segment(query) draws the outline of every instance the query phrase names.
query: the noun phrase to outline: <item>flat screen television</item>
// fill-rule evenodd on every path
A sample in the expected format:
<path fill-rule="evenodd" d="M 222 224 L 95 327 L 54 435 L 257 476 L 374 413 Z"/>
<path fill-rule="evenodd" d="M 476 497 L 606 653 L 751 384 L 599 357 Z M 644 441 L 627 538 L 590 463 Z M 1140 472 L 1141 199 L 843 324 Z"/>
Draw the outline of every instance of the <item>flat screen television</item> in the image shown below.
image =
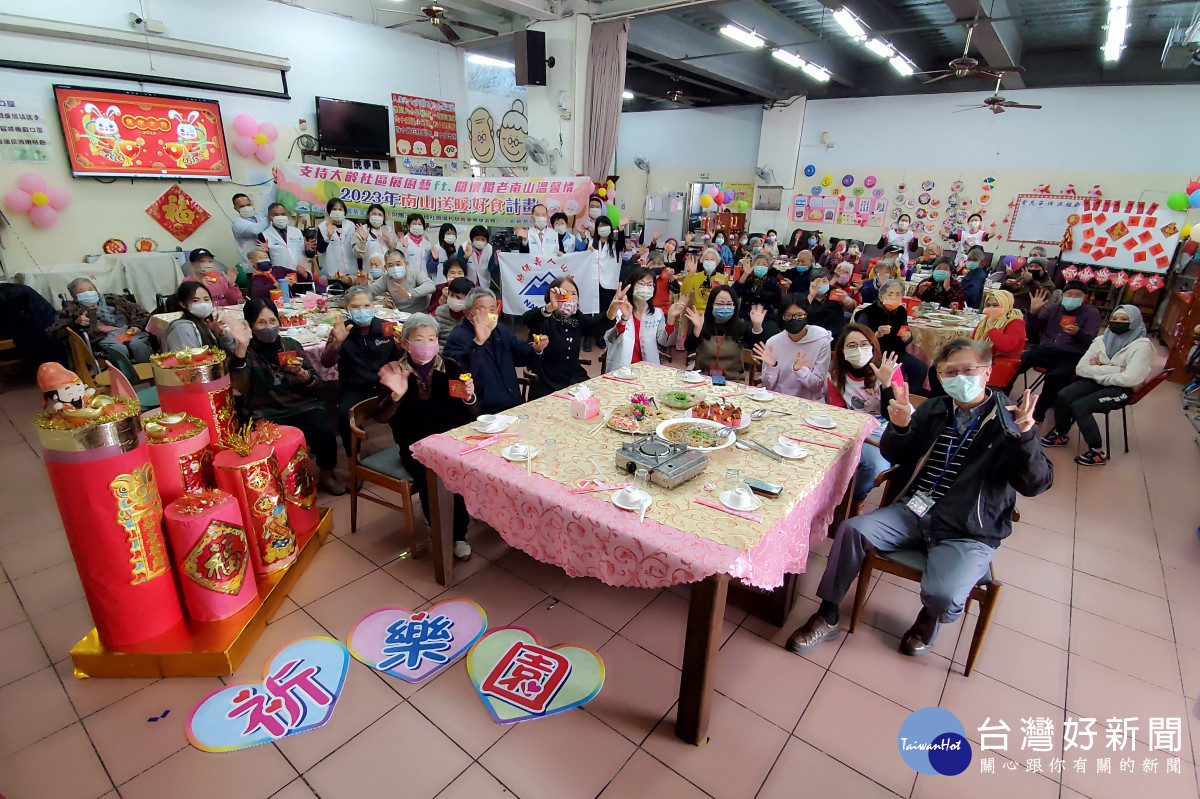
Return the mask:
<path fill-rule="evenodd" d="M 60 85 L 54 85 L 54 91 L 72 174 L 77 177 L 95 176 L 219 180 L 231 180 L 229 160 L 218 101 Z"/>
<path fill-rule="evenodd" d="M 319 147 L 323 152 L 380 156 L 389 154 L 390 144 L 389 110 L 384 106 L 328 98 L 316 97 L 316 115 Z"/>

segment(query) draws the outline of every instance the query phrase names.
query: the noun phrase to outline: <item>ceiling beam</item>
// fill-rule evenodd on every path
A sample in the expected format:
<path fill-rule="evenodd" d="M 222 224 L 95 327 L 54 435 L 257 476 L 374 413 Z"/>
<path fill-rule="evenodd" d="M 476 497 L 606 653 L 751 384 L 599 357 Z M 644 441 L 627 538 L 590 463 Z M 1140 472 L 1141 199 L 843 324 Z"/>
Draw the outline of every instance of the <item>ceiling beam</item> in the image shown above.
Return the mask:
<path fill-rule="evenodd" d="M 898 19 L 891 10 L 888 3 L 877 0 L 851 0 L 848 7 L 871 29 L 870 33 L 876 36 L 884 36 L 885 29 L 897 29 L 901 27 Z M 919 38 L 902 32 L 886 35 L 887 41 L 916 64 L 918 71 L 945 64 L 934 62 L 933 54 Z M 825 26 L 838 39 L 838 44 L 848 48 L 858 48 L 869 58 L 878 62 L 884 62 L 860 45 L 853 42 L 829 13 Z M 821 4 L 831 12 L 836 10 L 847 4 L 839 0 L 821 0 Z"/>
<path fill-rule="evenodd" d="M 547 0 L 487 0 L 487 5 L 515 14 L 538 20 L 546 20 L 555 19 L 559 16 L 551 9 L 550 4 Z"/>
<path fill-rule="evenodd" d="M 719 0 L 711 9 L 743 27 L 753 30 L 776 46 L 784 46 L 797 55 L 830 71 L 842 85 L 853 86 L 858 67 L 857 62 L 843 50 L 796 23 L 761 0 Z"/>
<path fill-rule="evenodd" d="M 1022 53 L 1022 42 L 1018 20 L 1021 13 L 1017 0 L 993 0 L 985 14 L 979 0 L 943 0 L 959 21 L 974 20 L 978 12 L 978 20 L 971 38 L 971 45 L 979 52 L 987 66 L 996 67 L 1019 65 Z M 1013 89 L 1025 88 L 1025 82 L 1019 72 L 1004 73 L 1001 84 L 1004 88 Z"/>
<path fill-rule="evenodd" d="M 680 11 L 714 2 L 717 0 L 592 0 L 586 4 L 589 6 L 588 16 L 596 23 L 617 19 L 635 17 L 669 11 Z"/>

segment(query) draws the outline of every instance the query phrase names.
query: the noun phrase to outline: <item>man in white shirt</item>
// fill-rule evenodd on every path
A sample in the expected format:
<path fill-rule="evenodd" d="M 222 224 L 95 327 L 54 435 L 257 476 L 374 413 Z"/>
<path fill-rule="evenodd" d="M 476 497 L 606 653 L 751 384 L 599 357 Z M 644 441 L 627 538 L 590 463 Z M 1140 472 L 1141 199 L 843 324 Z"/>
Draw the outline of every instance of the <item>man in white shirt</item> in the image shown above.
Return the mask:
<path fill-rule="evenodd" d="M 248 253 L 252 250 L 257 249 L 259 242 L 258 238 L 267 228 L 270 224 L 268 216 L 257 212 L 250 197 L 242 192 L 233 196 L 232 201 L 238 217 L 231 222 L 232 232 L 244 267 L 247 273 L 252 273 L 253 265 L 248 259 Z"/>
<path fill-rule="evenodd" d="M 551 258 L 556 257 L 559 251 L 559 238 L 555 231 L 548 224 L 548 210 L 545 205 L 539 203 L 531 210 L 534 224 L 533 229 L 525 228 L 515 228 L 516 233 L 523 239 L 524 243 L 520 248 L 520 252 L 527 252 L 535 257 L 542 258 Z"/>

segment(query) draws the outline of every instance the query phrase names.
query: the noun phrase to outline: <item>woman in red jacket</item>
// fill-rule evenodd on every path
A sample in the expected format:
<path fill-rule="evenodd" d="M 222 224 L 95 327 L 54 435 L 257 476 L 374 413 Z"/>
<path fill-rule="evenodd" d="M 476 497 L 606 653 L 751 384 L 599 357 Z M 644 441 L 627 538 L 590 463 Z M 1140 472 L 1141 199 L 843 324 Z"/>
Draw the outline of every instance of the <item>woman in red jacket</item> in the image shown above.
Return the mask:
<path fill-rule="evenodd" d="M 983 316 L 973 335 L 975 340 L 986 340 L 990 343 L 993 354 L 993 366 L 990 384 L 1002 386 L 1006 385 L 1019 366 L 1019 361 L 1026 344 L 1026 328 L 1022 312 L 1014 308 L 1015 299 L 1013 294 L 1006 290 L 998 289 L 985 293 Z"/>

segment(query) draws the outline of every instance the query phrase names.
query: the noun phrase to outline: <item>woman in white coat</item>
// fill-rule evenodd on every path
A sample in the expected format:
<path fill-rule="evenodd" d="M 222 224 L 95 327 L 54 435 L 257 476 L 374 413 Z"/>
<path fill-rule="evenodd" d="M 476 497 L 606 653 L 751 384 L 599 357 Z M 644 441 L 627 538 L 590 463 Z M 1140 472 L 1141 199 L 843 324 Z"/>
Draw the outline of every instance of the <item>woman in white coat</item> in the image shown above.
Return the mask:
<path fill-rule="evenodd" d="M 310 259 L 316 254 L 315 242 L 309 239 L 305 239 L 300 229 L 291 225 L 286 208 L 280 203 L 274 203 L 268 207 L 268 213 L 271 223 L 259 236 L 261 243 L 265 245 L 272 267 L 296 273 L 297 282 L 316 282 L 318 292 L 324 292 L 324 279 L 312 274 Z"/>
<path fill-rule="evenodd" d="M 493 249 L 489 241 L 488 228 L 477 224 L 470 230 L 470 244 L 463 248 L 463 256 L 466 263 L 466 277 L 477 286 L 489 287 L 491 281 L 490 266 L 493 255 Z"/>
<path fill-rule="evenodd" d="M 410 213 L 406 220 L 406 233 L 400 237 L 400 244 L 396 247 L 404 252 L 408 263 L 412 268 L 426 271 L 427 262 L 432 258 L 432 249 L 433 243 L 426 234 L 427 230 L 425 218 L 420 213 Z"/>
<path fill-rule="evenodd" d="M 385 257 L 385 274 L 368 285 L 372 298 L 389 296 L 396 310 L 411 313 L 421 312 L 428 309 L 430 295 L 435 291 L 435 285 L 422 265 L 417 268 L 407 261 L 404 253 L 396 248 L 388 251 Z"/>
<path fill-rule="evenodd" d="M 429 274 L 436 284 L 441 284 L 447 282 L 445 275 L 445 264 L 448 259 L 461 255 L 461 249 L 457 245 L 458 238 L 456 227 L 450 223 L 444 223 L 439 230 L 437 240 L 431 244 L 430 253 L 428 264 Z"/>
<path fill-rule="evenodd" d="M 388 250 L 398 248 L 400 240 L 391 225 L 387 224 L 387 213 L 381 204 L 371 204 L 367 210 L 367 225 L 360 224 L 356 226 L 353 246 L 354 253 L 365 262 L 369 262 L 371 256 L 378 254 L 384 257 Z"/>
<path fill-rule="evenodd" d="M 1065 446 L 1070 443 L 1068 434 L 1074 421 L 1090 449 L 1074 459 L 1080 465 L 1104 465 L 1110 458 L 1102 449 L 1103 441 L 1093 414 L 1117 409 L 1124 405 L 1150 376 L 1153 369 L 1154 346 L 1148 338 L 1140 311 L 1136 306 L 1127 304 L 1118 307 L 1110 316 L 1107 329 L 1095 339 L 1076 367 L 1077 380 L 1061 390 L 1055 399 L 1055 430 L 1041 439 L 1044 446 Z"/>
<path fill-rule="evenodd" d="M 658 346 L 668 347 L 674 342 L 676 334 L 675 325 L 686 304 L 686 300 L 680 300 L 670 307 L 666 314 L 651 304 L 655 291 L 654 276 L 650 270 L 639 267 L 631 270 L 616 292 L 607 310 L 607 319 L 615 325 L 604 334 L 607 347 L 606 371 L 612 371 L 639 363 L 660 364 Z"/>
<path fill-rule="evenodd" d="M 321 274 L 328 280 L 336 279 L 340 275 L 352 279 L 358 272 L 357 260 L 353 248 L 355 228 L 353 223 L 346 218 L 346 207 L 342 199 L 334 198 L 327 203 L 327 217 L 317 228 L 317 251 L 320 257 Z"/>

